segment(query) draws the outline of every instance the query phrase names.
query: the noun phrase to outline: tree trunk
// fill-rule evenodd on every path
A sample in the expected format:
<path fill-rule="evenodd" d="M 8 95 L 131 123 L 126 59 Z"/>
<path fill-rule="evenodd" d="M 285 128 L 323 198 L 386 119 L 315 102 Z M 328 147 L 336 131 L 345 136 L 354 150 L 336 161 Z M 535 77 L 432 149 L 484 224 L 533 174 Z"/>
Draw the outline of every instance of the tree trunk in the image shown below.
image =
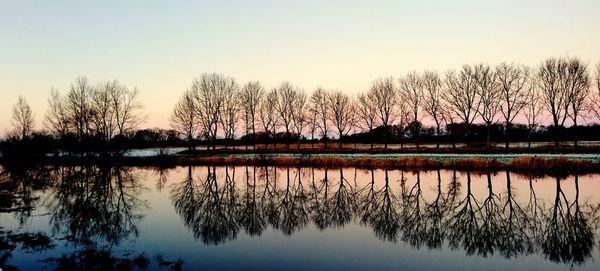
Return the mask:
<path fill-rule="evenodd" d="M 369 132 L 370 148 L 372 149 L 374 148 L 373 135 L 372 131 L 373 129 L 371 128 L 370 127 Z"/>
<path fill-rule="evenodd" d="M 467 147 L 471 146 L 470 145 L 470 137 L 469 139 L 470 133 L 470 124 L 466 124 L 465 139 L 466 148 Z"/>
<path fill-rule="evenodd" d="M 555 120 L 554 122 L 555 128 L 555 149 L 558 149 L 559 147 L 559 132 L 558 121 Z"/>
<path fill-rule="evenodd" d="M 578 132 L 577 134 L 578 128 L 577 120 L 578 119 L 574 118 L 574 147 L 577 148 L 578 146 Z"/>
<path fill-rule="evenodd" d="M 436 126 L 437 143 L 436 148 L 439 149 L 440 147 L 440 127 L 438 123 Z"/>
<path fill-rule="evenodd" d="M 532 129 L 529 129 L 528 134 L 528 149 L 531 149 L 531 141 Z"/>
<path fill-rule="evenodd" d="M 486 145 L 488 150 L 492 149 L 491 148 L 491 143 L 490 145 L 491 137 L 491 127 L 488 123 L 487 128 L 487 134 L 486 139 L 487 137 L 486 143 L 487 141 Z"/>
<path fill-rule="evenodd" d="M 418 151 L 420 146 L 419 144 L 420 142 L 419 143 L 420 137 L 419 139 L 420 135 L 420 127 L 417 126 L 416 132 L 415 135 L 416 133 L 414 140 L 415 138 L 415 142 L 417 151 Z M 417 123 L 416 121 L 414 122 Z M 416 118 L 414 119 L 416 120 Z"/>
<path fill-rule="evenodd" d="M 509 135 L 510 123 L 507 121 L 505 125 L 505 148 L 508 149 L 509 149 L 509 145 L 510 139 Z"/>
<path fill-rule="evenodd" d="M 387 125 L 384 125 L 384 149 L 387 149 L 388 143 L 388 132 Z"/>

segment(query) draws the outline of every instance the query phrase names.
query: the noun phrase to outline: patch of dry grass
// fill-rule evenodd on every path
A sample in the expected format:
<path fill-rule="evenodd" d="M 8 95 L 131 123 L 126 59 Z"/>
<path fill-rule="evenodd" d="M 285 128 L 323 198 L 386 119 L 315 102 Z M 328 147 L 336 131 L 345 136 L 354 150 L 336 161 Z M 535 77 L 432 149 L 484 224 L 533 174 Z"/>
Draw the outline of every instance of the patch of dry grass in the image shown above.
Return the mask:
<path fill-rule="evenodd" d="M 376 159 L 369 157 L 354 158 L 309 156 L 301 157 L 285 156 L 271 157 L 267 156 L 247 157 L 238 157 L 232 155 L 228 156 L 167 156 L 145 157 L 123 157 L 108 161 L 97 161 L 92 157 L 83 159 L 63 157 L 56 159 L 48 158 L 47 164 L 67 164 L 118 163 L 126 165 L 168 167 L 182 165 L 252 165 L 285 166 L 324 167 L 390 168 L 413 169 L 451 169 L 481 171 L 509 170 L 529 174 L 551 175 L 577 172 L 581 173 L 600 172 L 600 164 L 590 161 L 570 159 L 563 157 L 554 158 L 532 157 L 522 157 L 506 162 L 495 160 L 488 160 L 480 158 L 464 158 L 456 160 L 439 161 L 424 157 L 408 157 L 384 159 Z"/>

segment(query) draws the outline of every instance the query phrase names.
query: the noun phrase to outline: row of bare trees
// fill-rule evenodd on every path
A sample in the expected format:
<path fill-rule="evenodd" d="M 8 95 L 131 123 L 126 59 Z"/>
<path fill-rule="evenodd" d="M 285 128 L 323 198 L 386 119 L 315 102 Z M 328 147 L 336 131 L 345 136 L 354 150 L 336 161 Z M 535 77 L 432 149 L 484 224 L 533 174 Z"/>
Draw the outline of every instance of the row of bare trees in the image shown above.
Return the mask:
<path fill-rule="evenodd" d="M 56 138 L 74 137 L 78 140 L 94 137 L 109 140 L 116 136 L 126 136 L 132 132 L 144 121 L 144 117 L 140 114 L 141 105 L 138 101 L 138 92 L 136 88 L 132 90 L 117 80 L 90 83 L 86 77 L 78 77 L 70 86 L 68 93 L 64 96 L 56 89 L 52 87 L 44 122 L 47 132 Z M 14 129 L 14 136 L 21 139 L 29 137 L 34 130 L 34 120 L 33 113 L 24 97 L 20 96 L 13 108 L 13 114 L 12 121 Z"/>
<path fill-rule="evenodd" d="M 410 72 L 398 78 L 385 77 L 375 80 L 367 91 L 354 96 L 340 90 L 315 89 L 310 94 L 286 81 L 268 91 L 258 80 L 239 85 L 234 78 L 214 73 L 204 74 L 194 80 L 175 106 L 170 119 L 170 126 L 190 142 L 190 149 L 197 138 L 211 143 L 214 149 L 218 137 L 232 143 L 239 136 L 256 143 L 258 138 L 266 139 L 283 135 L 289 148 L 292 140 L 296 140 L 300 148 L 300 138 L 323 139 L 326 149 L 328 138 L 342 138 L 352 133 L 365 133 L 372 136 L 375 130 L 382 132 L 370 142 L 383 143 L 386 149 L 392 132 L 398 137 L 412 138 L 418 148 L 424 122 L 433 123 L 437 137 L 444 135 L 444 127 L 459 123 L 466 127 L 465 140 L 468 145 L 471 128 L 476 122 L 487 127 L 487 146 L 490 147 L 490 129 L 501 122 L 505 130 L 506 147 L 509 147 L 511 127 L 517 122 L 526 122 L 530 135 L 544 119 L 550 119 L 553 127 L 564 127 L 567 120 L 573 127 L 577 146 L 577 127 L 585 119 L 594 121 L 600 118 L 600 63 L 592 69 L 580 59 L 575 57 L 548 58 L 534 68 L 506 62 L 495 66 L 485 64 L 465 65 L 457 70 L 450 70 L 442 74 L 432 71 Z M 94 137 L 106 139 L 129 134 L 143 121 L 137 96 L 138 92 L 115 80 L 92 84 L 84 77 L 79 77 L 71 85 L 67 94 L 63 96 L 52 88 L 44 123 L 47 131 L 57 138 L 72 137 L 79 139 Z M 34 129 L 33 113 L 23 96 L 14 105 L 12 121 L 16 138 L 27 138 Z M 555 145 L 560 144 L 557 135 Z"/>
<path fill-rule="evenodd" d="M 600 99 L 600 63 L 593 72 L 581 59 L 575 57 L 547 58 L 535 68 L 511 63 L 504 63 L 494 66 L 485 64 L 465 65 L 457 70 L 450 70 L 443 74 L 432 71 L 418 72 L 412 71 L 397 79 L 386 77 L 375 80 L 369 90 L 354 97 L 342 91 L 318 88 L 309 94 L 286 81 L 268 91 L 259 82 L 253 81 L 240 87 L 233 78 L 218 74 L 204 74 L 195 80 L 176 105 L 171 118 L 171 126 L 184 135 L 190 142 L 197 137 L 214 142 L 219 134 L 226 139 L 234 140 L 237 130 L 245 131 L 241 136 L 272 136 L 279 131 L 286 135 L 289 149 L 291 136 L 298 139 L 302 136 L 324 139 L 326 148 L 328 138 L 345 136 L 352 132 L 364 132 L 369 133 L 378 128 L 383 129 L 383 143 L 386 148 L 391 127 L 396 126 L 407 132 L 404 136 L 413 138 L 419 149 L 419 137 L 424 119 L 434 123 L 437 137 L 442 135 L 444 126 L 462 122 L 466 127 L 466 137 L 468 141 L 470 127 L 478 121 L 487 127 L 487 146 L 490 147 L 490 131 L 493 124 L 502 123 L 505 130 L 507 149 L 509 145 L 509 132 L 515 121 L 526 122 L 530 135 L 545 117 L 551 117 L 553 127 L 563 127 L 568 119 L 576 129 L 582 118 L 596 119 L 600 117 L 598 106 Z M 555 144 L 559 144 L 557 137 Z"/>

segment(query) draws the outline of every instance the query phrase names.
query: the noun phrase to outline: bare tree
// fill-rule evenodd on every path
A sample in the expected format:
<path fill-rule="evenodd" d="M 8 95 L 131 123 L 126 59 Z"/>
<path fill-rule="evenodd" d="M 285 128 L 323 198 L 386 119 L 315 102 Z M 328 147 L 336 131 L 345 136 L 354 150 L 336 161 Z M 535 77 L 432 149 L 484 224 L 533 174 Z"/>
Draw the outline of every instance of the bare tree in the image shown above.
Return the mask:
<path fill-rule="evenodd" d="M 80 140 L 90 136 L 97 136 L 107 141 L 116 135 L 125 135 L 134 130 L 145 119 L 138 112 L 141 107 L 137 100 L 137 89 L 132 91 L 116 80 L 99 82 L 94 86 L 84 77 L 79 77 L 71 84 L 69 92 L 66 97 L 62 97 L 56 89 L 52 88 L 50 97 L 48 101 L 48 108 L 45 118 L 45 125 L 56 137 L 63 137 L 72 132 Z"/>
<path fill-rule="evenodd" d="M 51 93 L 48 99 L 48 108 L 46 113 L 44 122 L 45 126 L 54 136 L 58 138 L 62 138 L 69 134 L 71 125 L 71 120 L 69 117 L 67 110 L 67 105 L 65 104 L 65 100 L 61 96 L 58 90 L 54 88 L 51 88 Z"/>
<path fill-rule="evenodd" d="M 338 136 L 338 148 L 342 148 L 342 137 L 346 135 L 350 130 L 352 126 L 354 109 L 352 105 L 352 102 L 348 95 L 340 91 L 334 91 L 329 97 L 329 107 L 331 111 L 329 115 L 330 120 L 337 130 Z"/>
<path fill-rule="evenodd" d="M 589 107 L 589 108 L 592 114 L 593 113 L 596 118 L 596 120 L 600 119 L 600 61 L 595 67 L 595 78 L 596 90 L 592 95 L 591 103 Z"/>
<path fill-rule="evenodd" d="M 94 123 L 96 134 L 103 138 L 105 140 L 111 139 L 116 128 L 116 112 L 112 106 L 111 93 L 116 86 L 116 81 L 108 81 L 104 82 L 99 82 L 93 90 L 91 100 L 91 105 L 95 114 L 94 119 Z"/>
<path fill-rule="evenodd" d="M 302 136 L 303 130 L 306 125 L 307 116 L 306 109 L 307 108 L 306 95 L 304 91 L 297 89 L 296 92 L 292 114 L 292 123 L 293 123 L 292 127 L 294 128 L 294 132 L 297 136 L 297 149 L 300 150 L 300 143 Z"/>
<path fill-rule="evenodd" d="M 491 127 L 494 123 L 497 114 L 500 109 L 500 105 L 502 98 L 502 93 L 498 83 L 497 76 L 493 69 L 487 65 L 481 64 L 477 64 L 474 69 L 476 81 L 478 98 L 480 102 L 480 106 L 478 108 L 478 112 L 485 124 L 487 128 L 486 145 L 489 150 L 491 147 Z"/>
<path fill-rule="evenodd" d="M 401 99 L 398 97 L 395 108 L 394 118 L 393 119 L 396 123 L 395 127 L 391 126 L 390 132 L 393 132 L 395 137 L 401 139 L 399 140 L 401 150 L 403 148 L 404 138 L 407 131 L 411 137 L 416 137 L 416 131 L 420 131 L 421 122 L 412 122 L 412 117 L 411 110 L 407 109 L 411 106 L 408 105 L 406 100 Z"/>
<path fill-rule="evenodd" d="M 447 71 L 446 76 L 445 87 L 443 95 L 445 101 L 449 107 L 450 111 L 463 121 L 466 126 L 467 145 L 469 145 L 470 127 L 477 117 L 481 102 L 477 94 L 477 82 L 474 69 L 468 65 L 464 65 L 459 73 L 452 71 Z"/>
<path fill-rule="evenodd" d="M 309 101 L 307 105 L 306 120 L 308 128 L 308 133 L 310 134 L 311 140 L 311 148 L 314 148 L 314 144 L 315 136 L 316 133 L 319 128 L 319 117 L 317 108 Z"/>
<path fill-rule="evenodd" d="M 330 93 L 322 88 L 317 88 L 312 94 L 310 100 L 311 107 L 314 108 L 317 115 L 318 122 L 318 126 L 320 133 L 321 138 L 324 140 L 325 148 L 327 148 L 328 133 L 329 133 L 328 125 L 329 101 L 328 103 Z"/>
<path fill-rule="evenodd" d="M 265 93 L 263 86 L 257 81 L 251 81 L 246 84 L 243 88 L 239 96 L 240 98 L 240 103 L 243 110 L 245 129 L 245 133 L 247 137 L 251 130 L 254 138 L 256 137 L 256 121 L 258 108 L 261 101 Z M 256 148 L 256 143 L 254 140 L 254 148 Z"/>
<path fill-rule="evenodd" d="M 543 108 L 542 101 L 542 96 L 538 90 L 539 88 L 531 87 L 527 93 L 525 97 L 525 103 L 526 105 L 524 109 L 524 115 L 527 121 L 528 131 L 528 148 L 531 148 L 531 137 L 539 121 L 540 115 Z M 532 85 L 533 78 L 530 78 L 530 85 Z"/>
<path fill-rule="evenodd" d="M 295 107 L 295 103 L 297 98 L 298 92 L 289 82 L 284 82 L 276 89 L 277 97 L 275 105 L 286 134 L 286 143 L 288 150 L 290 143 L 290 133 L 293 127 L 293 120 Z"/>
<path fill-rule="evenodd" d="M 265 97 L 260 103 L 258 109 L 258 116 L 263 129 L 264 135 L 267 140 L 266 143 L 265 148 L 268 148 L 269 139 L 271 135 L 275 133 L 275 129 L 277 125 L 278 119 L 278 115 L 276 110 L 277 98 L 277 94 L 276 89 L 273 89 L 267 93 Z"/>
<path fill-rule="evenodd" d="M 13 107 L 12 114 L 12 123 L 15 133 L 21 138 L 19 139 L 24 139 L 30 136 L 34 127 L 34 122 L 32 110 L 26 100 L 23 96 L 19 96 L 16 103 Z"/>
<path fill-rule="evenodd" d="M 574 147 L 578 146 L 577 134 L 578 124 L 578 118 L 582 112 L 585 112 L 588 105 L 588 99 L 591 89 L 591 85 L 589 73 L 586 65 L 577 57 L 568 59 L 567 76 L 566 80 L 568 83 L 568 92 L 570 107 L 567 111 L 569 116 L 573 122 L 574 130 Z"/>
<path fill-rule="evenodd" d="M 194 146 L 193 141 L 198 132 L 198 121 L 199 117 L 197 116 L 195 106 L 193 94 L 189 91 L 186 91 L 175 106 L 171 115 L 170 120 L 170 126 L 175 130 L 184 135 L 188 143 L 188 149 L 192 150 Z"/>
<path fill-rule="evenodd" d="M 566 71 L 568 64 L 564 58 L 548 58 L 538 66 L 537 77 L 537 83 L 539 88 L 540 88 L 545 109 L 550 113 L 555 129 L 563 126 L 567 116 L 568 106 L 570 103 L 566 80 Z M 559 146 L 558 134 L 555 139 L 555 147 Z"/>
<path fill-rule="evenodd" d="M 419 115 L 422 109 L 422 105 L 424 100 L 424 86 L 423 81 L 420 75 L 417 72 L 413 71 L 404 76 L 399 79 L 399 86 L 400 94 L 399 96 L 407 106 L 409 115 L 410 113 L 409 127 L 411 127 L 411 133 L 415 138 L 417 150 L 419 149 L 419 145 L 420 129 L 421 127 L 420 122 Z"/>
<path fill-rule="evenodd" d="M 232 80 L 226 84 L 223 90 L 222 95 L 223 93 L 222 99 L 223 98 L 220 115 L 220 121 L 224 136 L 226 140 L 232 144 L 232 148 L 235 148 L 235 134 L 236 126 L 239 120 L 239 108 L 240 110 L 238 95 L 239 89 L 237 84 Z"/>
<path fill-rule="evenodd" d="M 423 102 L 423 107 L 426 113 L 433 119 L 436 126 L 436 136 L 441 137 L 441 124 L 443 120 L 444 116 L 442 109 L 443 109 L 442 90 L 442 82 L 437 72 L 426 71 L 423 75 L 423 87 L 425 91 L 425 94 Z M 439 139 L 436 147 L 439 148 L 440 146 Z"/>
<path fill-rule="evenodd" d="M 394 111 L 398 101 L 398 98 L 396 94 L 396 87 L 394 83 L 394 79 L 391 77 L 376 79 L 372 84 L 368 96 L 371 98 L 376 110 L 377 116 L 379 120 L 379 124 L 384 127 L 384 148 L 387 149 L 390 127 L 394 119 Z"/>
<path fill-rule="evenodd" d="M 225 77 L 223 74 L 211 73 L 209 74 L 203 74 L 198 78 L 194 80 L 190 89 L 190 90 L 194 97 L 196 106 L 195 107 L 197 116 L 199 117 L 200 128 L 205 139 L 212 142 L 213 150 L 216 149 L 216 138 L 221 115 L 226 93 L 228 89 L 234 88 L 236 84 L 234 79 L 230 77 Z M 207 145 L 207 149 L 211 146 Z"/>
<path fill-rule="evenodd" d="M 510 63 L 502 63 L 495 68 L 495 70 L 499 81 L 502 100 L 500 111 L 505 121 L 505 139 L 506 137 L 505 147 L 509 148 L 510 137 L 509 136 L 509 131 L 515 118 L 527 104 L 526 105 L 527 96 L 531 90 L 530 69 L 526 66 L 520 66 Z"/>
<path fill-rule="evenodd" d="M 125 135 L 138 127 L 142 123 L 145 121 L 145 117 L 138 112 L 144 107 L 139 102 L 137 97 L 138 93 L 137 87 L 131 90 L 126 86 L 115 80 L 110 83 L 112 85 L 108 90 L 114 112 L 116 125 L 116 135 Z"/>
<path fill-rule="evenodd" d="M 93 131 L 92 120 L 95 113 L 91 105 L 91 96 L 93 90 L 86 77 L 77 77 L 70 87 L 70 90 L 66 98 L 67 111 L 72 124 L 74 127 L 74 131 L 78 139 L 82 139 L 90 135 Z"/>
<path fill-rule="evenodd" d="M 359 94 L 355 110 L 356 108 L 357 127 L 360 126 L 364 132 L 367 132 L 372 137 L 372 133 L 374 128 L 376 128 L 377 120 L 377 111 L 372 98 L 368 96 L 370 94 Z M 370 139 L 371 150 L 373 147 L 373 138 Z"/>

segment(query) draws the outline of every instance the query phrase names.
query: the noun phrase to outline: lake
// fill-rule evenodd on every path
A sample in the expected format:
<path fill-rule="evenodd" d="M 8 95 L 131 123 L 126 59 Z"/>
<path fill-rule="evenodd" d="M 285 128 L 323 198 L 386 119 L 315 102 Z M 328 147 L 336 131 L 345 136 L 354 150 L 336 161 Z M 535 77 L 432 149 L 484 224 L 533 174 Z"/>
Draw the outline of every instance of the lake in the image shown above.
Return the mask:
<path fill-rule="evenodd" d="M 282 270 L 482 270 L 599 270 L 600 175 L 545 177 L 528 176 L 507 172 L 486 173 L 445 170 L 421 171 L 263 167 L 179 167 L 169 169 L 88 166 L 78 167 L 2 168 L 0 179 L 0 268 L 28 270 L 118 269 L 127 270 Z"/>

